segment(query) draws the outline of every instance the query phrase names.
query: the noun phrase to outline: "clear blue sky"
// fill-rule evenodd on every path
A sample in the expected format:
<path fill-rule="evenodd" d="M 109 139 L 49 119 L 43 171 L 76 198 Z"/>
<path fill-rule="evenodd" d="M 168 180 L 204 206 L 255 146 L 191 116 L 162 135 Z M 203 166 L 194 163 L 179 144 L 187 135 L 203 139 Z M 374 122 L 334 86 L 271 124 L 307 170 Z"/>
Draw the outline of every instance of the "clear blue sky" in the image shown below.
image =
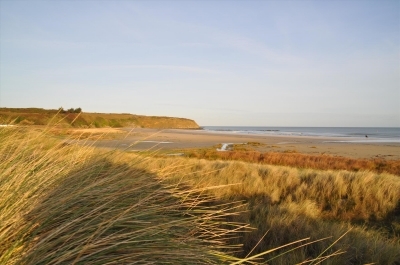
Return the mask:
<path fill-rule="evenodd" d="M 400 126 L 400 1 L 301 1 L 113 1 L 14 1 L 0 0 L 0 107 L 83 108 L 86 112 L 107 112 L 186 117 L 196 120 L 200 125 L 287 126 Z"/>

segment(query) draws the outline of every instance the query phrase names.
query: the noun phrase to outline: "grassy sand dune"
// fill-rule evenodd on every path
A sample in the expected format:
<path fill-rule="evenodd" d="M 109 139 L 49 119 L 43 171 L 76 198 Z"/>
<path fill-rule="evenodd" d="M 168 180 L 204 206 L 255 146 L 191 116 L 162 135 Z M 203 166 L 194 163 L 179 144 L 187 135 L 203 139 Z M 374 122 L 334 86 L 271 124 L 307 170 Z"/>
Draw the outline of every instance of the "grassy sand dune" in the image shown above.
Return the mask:
<path fill-rule="evenodd" d="M 212 186 L 236 184 L 216 191 L 217 196 L 230 198 L 235 197 L 239 198 L 243 197 L 248 198 L 252 196 L 262 196 L 272 203 L 313 201 L 318 207 L 319 213 L 325 217 L 336 218 L 346 220 L 382 220 L 395 210 L 400 198 L 400 177 L 384 173 L 380 174 L 366 171 L 361 172 L 337 171 L 325 171 L 310 169 L 302 169 L 289 167 L 254 164 L 234 161 L 187 160 L 181 162 L 185 169 L 178 173 L 188 175 L 187 179 L 193 181 L 192 185 L 203 186 Z M 177 159 L 160 159 L 161 165 L 176 162 Z"/>
<path fill-rule="evenodd" d="M 0 129 L 0 264 L 122 264 L 126 263 L 153 264 L 253 264 L 257 261 L 272 264 L 398 264 L 400 260 L 400 193 L 400 177 L 390 174 L 367 171 L 325 170 L 308 169 L 234 161 L 212 161 L 177 157 L 163 158 L 114 150 L 110 151 L 90 147 L 67 144 L 55 138 L 50 127 L 41 132 L 15 127 L 5 127 Z M 301 242 L 269 252 L 297 240 Z M 245 260 L 250 255 L 251 261 Z"/>
<path fill-rule="evenodd" d="M 169 158 L 147 160 L 148 168 L 161 168 L 165 165 L 175 165 L 181 168 L 175 176 L 176 181 L 185 181 L 198 188 L 223 185 L 223 188 L 210 190 L 213 195 L 222 200 L 232 201 L 241 200 L 246 203 L 247 212 L 233 220 L 247 223 L 257 229 L 251 233 L 244 234 L 240 242 L 244 244 L 243 255 L 252 249 L 267 231 L 266 236 L 256 248 L 254 253 L 280 246 L 298 239 L 309 237 L 313 240 L 324 238 L 328 239 L 286 254 L 269 262 L 268 264 L 295 264 L 317 256 L 328 248 L 330 254 L 340 251 L 346 252 L 323 263 L 324 264 L 398 264 L 400 260 L 400 192 L 400 177 L 385 173 L 338 171 L 327 171 L 247 163 L 235 161 L 211 161 L 195 159 Z M 349 233 L 331 247 L 329 245 L 350 229 Z M 279 251 L 266 258 L 276 257 Z"/>
<path fill-rule="evenodd" d="M 225 254 L 223 259 L 220 251 L 231 251 L 235 249 L 227 245 L 227 240 L 236 229 L 242 229 L 243 225 L 225 222 L 230 210 L 229 205 L 219 207 L 207 206 L 214 199 L 189 190 L 182 190 L 179 185 L 169 186 L 164 184 L 157 175 L 137 166 L 143 162 L 137 158 L 128 163 L 122 162 L 116 154 L 100 152 L 89 147 L 80 147 L 65 145 L 59 141 L 53 141 L 42 134 L 11 129 L 0 129 L 0 160 L 0 264 L 125 264 L 130 263 L 151 264 L 168 262 L 172 264 L 220 264 L 231 257 Z"/>

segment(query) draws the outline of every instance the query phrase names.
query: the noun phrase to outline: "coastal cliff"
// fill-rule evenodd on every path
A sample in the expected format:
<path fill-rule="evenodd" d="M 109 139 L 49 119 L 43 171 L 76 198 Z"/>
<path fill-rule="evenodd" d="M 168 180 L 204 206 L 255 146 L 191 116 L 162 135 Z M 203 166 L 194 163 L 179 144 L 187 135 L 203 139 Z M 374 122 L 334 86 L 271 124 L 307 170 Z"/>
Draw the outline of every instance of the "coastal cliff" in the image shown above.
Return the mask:
<path fill-rule="evenodd" d="M 81 112 L 81 108 L 75 109 L 71 109 L 67 111 L 61 110 L 34 108 L 0 108 L 0 124 L 29 125 L 41 125 L 54 124 L 67 127 L 96 128 L 107 127 L 131 127 L 146 128 L 169 129 L 200 129 L 199 125 L 193 120 L 184 118 L 155 116 L 149 116 L 130 114 L 126 113 L 122 114 L 108 113 L 91 113 Z"/>

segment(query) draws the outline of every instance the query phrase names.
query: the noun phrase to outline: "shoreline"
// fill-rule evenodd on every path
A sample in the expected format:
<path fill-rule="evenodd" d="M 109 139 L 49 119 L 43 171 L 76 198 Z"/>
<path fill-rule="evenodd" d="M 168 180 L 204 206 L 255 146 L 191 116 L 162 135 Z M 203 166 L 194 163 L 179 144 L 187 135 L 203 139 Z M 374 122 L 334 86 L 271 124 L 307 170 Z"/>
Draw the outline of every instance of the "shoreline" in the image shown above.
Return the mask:
<path fill-rule="evenodd" d="M 327 155 L 366 159 L 377 159 L 400 160 L 400 143 L 385 143 L 371 141 L 367 142 L 355 141 L 360 138 L 354 137 L 352 142 L 348 137 L 347 141 L 343 141 L 343 137 L 307 136 L 281 135 L 260 135 L 240 134 L 225 132 L 215 132 L 203 130 L 167 129 L 162 130 L 154 129 L 132 128 L 113 129 L 121 132 L 121 139 L 88 141 L 96 147 L 121 149 L 129 151 L 135 151 L 152 150 L 169 151 L 196 148 L 220 148 L 223 143 L 241 144 L 246 143 L 256 143 L 255 151 L 266 152 L 292 152 L 316 155 Z"/>
<path fill-rule="evenodd" d="M 284 133 L 280 134 L 258 133 L 250 131 L 248 133 L 236 131 L 228 131 L 230 130 L 222 131 L 200 130 L 194 130 L 197 132 L 206 134 L 206 133 L 218 135 L 233 136 L 238 135 L 238 136 L 261 137 L 289 137 L 298 138 L 325 139 L 333 141 L 348 142 L 353 142 L 358 141 L 356 142 L 375 143 L 373 142 L 380 143 L 400 143 L 400 139 L 388 138 L 369 137 L 353 136 L 346 136 L 324 135 L 316 135 L 297 133 Z M 191 130 L 181 129 L 165 129 L 167 130 L 177 132 L 191 133 Z M 342 140 L 347 139 L 349 140 Z"/>

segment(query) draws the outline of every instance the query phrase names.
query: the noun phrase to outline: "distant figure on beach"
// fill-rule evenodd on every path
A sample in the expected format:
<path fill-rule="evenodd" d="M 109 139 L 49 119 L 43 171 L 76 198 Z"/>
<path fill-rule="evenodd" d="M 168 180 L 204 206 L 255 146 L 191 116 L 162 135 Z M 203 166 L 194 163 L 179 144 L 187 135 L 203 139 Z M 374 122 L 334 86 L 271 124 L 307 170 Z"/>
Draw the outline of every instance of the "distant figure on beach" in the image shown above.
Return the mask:
<path fill-rule="evenodd" d="M 368 135 L 365 135 L 366 138 L 368 138 Z"/>

